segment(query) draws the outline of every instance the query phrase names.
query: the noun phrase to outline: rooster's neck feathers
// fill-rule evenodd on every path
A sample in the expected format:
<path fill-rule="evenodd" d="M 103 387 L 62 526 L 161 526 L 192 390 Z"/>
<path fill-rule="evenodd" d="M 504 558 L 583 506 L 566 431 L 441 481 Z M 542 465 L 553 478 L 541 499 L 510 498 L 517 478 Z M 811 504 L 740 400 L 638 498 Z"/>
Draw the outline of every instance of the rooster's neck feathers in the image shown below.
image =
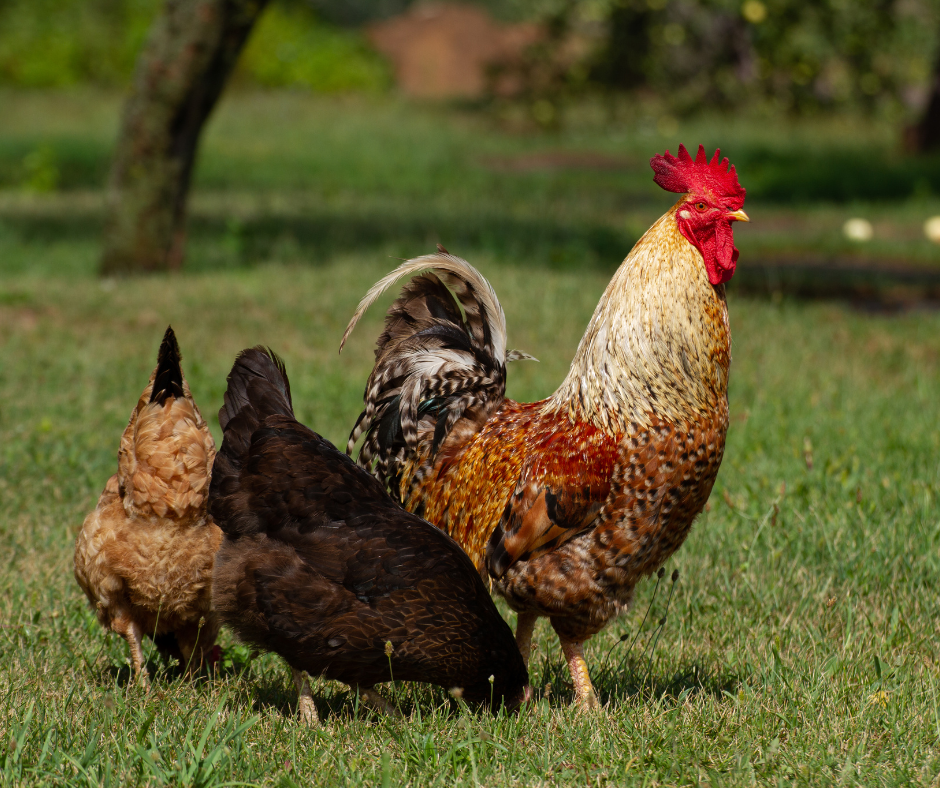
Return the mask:
<path fill-rule="evenodd" d="M 678 204 L 648 230 L 621 265 L 608 286 L 581 341 L 566 379 L 545 404 L 545 410 L 566 415 L 574 422 L 586 421 L 611 434 L 627 434 L 631 424 L 648 426 L 652 413 L 678 424 L 691 424 L 697 417 L 726 407 L 728 373 L 730 361 L 730 335 L 723 287 L 710 285 L 701 255 L 680 233 L 675 216 Z"/>

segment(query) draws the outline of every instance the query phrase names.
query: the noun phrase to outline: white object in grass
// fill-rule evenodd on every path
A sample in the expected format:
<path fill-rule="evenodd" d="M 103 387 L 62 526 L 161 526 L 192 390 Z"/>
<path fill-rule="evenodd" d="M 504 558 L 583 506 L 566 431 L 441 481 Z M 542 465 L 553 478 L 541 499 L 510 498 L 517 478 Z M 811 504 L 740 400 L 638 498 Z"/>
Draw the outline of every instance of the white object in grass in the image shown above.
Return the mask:
<path fill-rule="evenodd" d="M 846 238 L 853 241 L 860 242 L 866 242 L 871 240 L 874 234 L 872 225 L 869 221 L 863 218 L 854 217 L 847 220 L 843 226 L 843 232 Z"/>
<path fill-rule="evenodd" d="M 932 242 L 940 244 L 940 215 L 936 215 L 926 220 L 924 224 L 924 234 Z"/>

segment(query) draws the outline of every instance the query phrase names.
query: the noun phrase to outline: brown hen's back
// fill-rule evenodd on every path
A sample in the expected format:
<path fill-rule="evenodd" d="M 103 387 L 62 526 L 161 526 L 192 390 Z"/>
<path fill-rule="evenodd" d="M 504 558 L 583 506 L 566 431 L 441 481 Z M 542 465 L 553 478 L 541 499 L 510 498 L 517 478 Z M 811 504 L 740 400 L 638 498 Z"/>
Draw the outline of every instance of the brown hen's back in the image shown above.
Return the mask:
<path fill-rule="evenodd" d="M 180 365 L 181 358 L 174 332 L 168 327 L 159 351 L 158 365 L 132 413 L 119 445 L 118 472 L 109 479 L 95 510 L 88 515 L 77 538 L 74 561 L 76 579 L 95 608 L 101 624 L 128 639 L 135 673 L 146 681 L 142 647 L 143 634 L 153 637 L 161 650 L 180 659 L 183 665 L 198 666 L 213 648 L 218 628 L 211 606 L 212 559 L 221 542 L 221 532 L 206 515 L 206 501 L 215 449 L 213 439 L 193 400 Z"/>
<path fill-rule="evenodd" d="M 295 669 L 363 688 L 394 679 L 419 681 L 464 689 L 464 698 L 515 706 L 522 700 L 528 674 L 509 628 L 501 618 L 472 563 L 453 540 L 417 516 L 405 511 L 388 496 L 382 485 L 329 443 L 294 419 L 287 378 L 276 356 L 258 348 L 242 352 L 233 368 L 220 417 L 225 439 L 215 464 L 209 509 L 226 534 L 215 569 L 214 601 L 221 617 L 243 640 L 281 655 Z"/>

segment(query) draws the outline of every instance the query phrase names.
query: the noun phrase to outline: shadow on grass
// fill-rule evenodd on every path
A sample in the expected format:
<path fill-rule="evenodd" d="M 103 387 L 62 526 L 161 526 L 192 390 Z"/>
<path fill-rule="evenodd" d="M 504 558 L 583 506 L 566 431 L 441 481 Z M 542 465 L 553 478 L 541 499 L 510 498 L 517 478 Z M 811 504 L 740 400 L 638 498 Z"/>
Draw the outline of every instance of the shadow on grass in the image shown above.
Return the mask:
<path fill-rule="evenodd" d="M 734 162 L 738 173 L 746 173 L 748 197 L 780 204 L 807 202 L 851 203 L 857 201 L 882 201 L 907 199 L 913 196 L 940 193 L 940 156 L 919 156 L 897 155 L 883 148 L 866 148 L 848 149 L 826 146 L 811 150 L 782 150 L 761 146 L 744 145 L 735 151 Z"/>
<path fill-rule="evenodd" d="M 657 700 L 667 704 L 691 697 L 704 696 L 720 698 L 726 693 L 734 694 L 743 682 L 742 678 L 734 673 L 724 671 L 719 668 L 712 668 L 700 663 L 693 663 L 682 667 L 670 676 L 662 675 L 649 671 L 646 663 L 630 660 L 621 670 L 601 673 L 594 683 L 601 703 L 617 703 L 630 699 Z"/>
<path fill-rule="evenodd" d="M 817 260 L 803 259 L 798 261 L 790 260 L 767 260 L 762 264 L 739 267 L 734 278 L 728 287 L 728 292 L 775 299 L 784 296 L 801 300 L 820 300 L 843 301 L 862 311 L 889 314 L 911 311 L 940 309 L 940 270 L 923 267 L 913 268 L 889 262 L 880 265 L 862 264 L 848 260 Z"/>
<path fill-rule="evenodd" d="M 191 681 L 208 680 L 211 676 L 210 672 L 204 668 L 192 674 L 187 673 L 179 667 L 178 663 L 173 662 L 169 663 L 157 655 L 153 655 L 144 662 L 151 685 L 157 686 L 175 683 L 181 680 Z M 102 675 L 108 683 L 124 688 L 135 682 L 132 667 L 128 665 L 119 665 L 112 663 L 102 669 Z"/>
<path fill-rule="evenodd" d="M 196 214 L 189 223 L 188 273 L 249 268 L 260 262 L 279 261 L 317 265 L 341 255 L 355 252 L 406 258 L 433 251 L 437 242 L 471 260 L 480 253 L 542 268 L 613 271 L 635 241 L 632 235 L 601 224 L 558 223 L 550 217 L 525 219 L 479 212 L 462 216 L 445 212 L 417 216 L 409 212 L 376 208 L 354 212 L 318 208 L 301 217 L 262 213 L 243 220 Z M 803 256 L 740 265 L 728 291 L 760 297 L 841 300 L 869 311 L 886 312 L 940 308 L 940 270 L 930 266 L 911 267 L 895 261 L 857 261 Z M 67 241 L 97 243 L 102 233 L 101 217 L 92 211 L 63 213 L 0 213 L 0 222 L 24 242 L 35 243 Z"/>
<path fill-rule="evenodd" d="M 908 156 L 885 146 L 871 145 L 856 147 L 823 141 L 814 146 L 788 147 L 738 143 L 730 154 L 738 172 L 746 181 L 749 197 L 780 204 L 807 202 L 849 203 L 861 200 L 879 201 L 905 199 L 917 194 L 940 193 L 940 155 Z M 0 138 L 0 188 L 18 187 L 29 176 L 29 157 L 39 151 L 47 151 L 55 166 L 57 187 L 63 190 L 100 189 L 106 180 L 111 154 L 110 141 L 51 136 L 43 140 L 22 137 Z M 569 154 L 561 163 L 543 150 L 518 156 L 496 157 L 493 179 L 506 178 L 506 173 L 523 178 L 542 167 L 587 172 L 596 171 L 604 179 L 617 159 L 608 153 L 585 151 Z M 269 170 L 263 188 L 276 189 L 297 184 L 298 169 L 308 171 L 310 182 L 315 184 L 320 160 L 294 161 L 283 155 L 264 161 L 251 161 L 254 166 L 266 164 Z M 200 187 L 225 190 L 245 188 L 240 161 L 222 157 L 199 174 Z M 459 191 L 469 171 L 458 164 L 440 180 Z M 380 194 L 386 187 L 381 181 L 360 183 L 364 197 Z M 648 172 L 642 167 L 629 180 L 635 183 L 641 171 L 644 181 Z M 382 139 L 381 126 L 376 129 L 376 139 Z"/>
<path fill-rule="evenodd" d="M 560 223 L 549 217 L 526 219 L 480 212 L 467 214 L 437 213 L 397 215 L 395 211 L 365 211 L 358 213 L 322 210 L 300 217 L 259 216 L 242 222 L 229 221 L 225 224 L 203 218 L 192 222 L 191 238 L 221 236 L 240 266 L 247 261 L 270 259 L 280 246 L 293 245 L 310 261 L 344 253 L 392 248 L 405 257 L 433 251 L 438 242 L 456 252 L 482 251 L 497 256 L 553 267 L 581 267 L 588 265 L 614 269 L 637 240 L 602 224 Z"/>
<path fill-rule="evenodd" d="M 696 662 L 682 666 L 670 676 L 649 670 L 648 661 L 629 659 L 622 664 L 613 666 L 604 665 L 599 671 L 592 671 L 592 682 L 599 701 L 603 705 L 609 704 L 613 706 L 626 701 L 639 700 L 643 702 L 658 701 L 667 705 L 696 696 L 709 696 L 720 699 L 725 693 L 735 694 L 744 681 L 738 674 Z M 553 706 L 562 706 L 574 701 L 573 687 L 567 666 L 562 662 L 552 662 L 544 666 L 539 686 L 535 688 L 537 694 L 548 698 Z"/>
<path fill-rule="evenodd" d="M 299 217 L 261 213 L 241 219 L 196 214 L 190 218 L 188 230 L 190 250 L 185 269 L 196 272 L 249 267 L 255 263 L 281 259 L 306 261 L 312 265 L 340 254 L 376 250 L 408 257 L 433 251 L 438 242 L 467 257 L 481 251 L 492 255 L 555 268 L 591 266 L 613 270 L 632 247 L 637 238 L 600 223 L 564 223 L 552 218 L 519 218 L 493 212 L 403 212 L 392 208 L 354 211 L 316 208 Z M 5 212 L 0 218 L 7 231 L 26 243 L 97 242 L 103 230 L 102 215 L 90 212 L 66 214 Z"/>
<path fill-rule="evenodd" d="M 321 724 L 333 720 L 382 720 L 385 715 L 368 707 L 359 700 L 355 689 L 340 690 L 328 680 L 315 677 L 311 680 L 312 695 Z M 417 711 L 427 715 L 433 707 L 449 717 L 460 713 L 460 708 L 455 700 L 446 697 L 442 690 L 435 692 L 438 688 L 411 682 L 406 683 L 380 684 L 376 688 L 391 705 L 396 708 L 407 718 Z M 266 710 L 273 710 L 288 718 L 296 718 L 298 714 L 298 697 L 286 666 L 283 676 L 271 671 L 251 684 L 254 711 L 259 714 Z"/>

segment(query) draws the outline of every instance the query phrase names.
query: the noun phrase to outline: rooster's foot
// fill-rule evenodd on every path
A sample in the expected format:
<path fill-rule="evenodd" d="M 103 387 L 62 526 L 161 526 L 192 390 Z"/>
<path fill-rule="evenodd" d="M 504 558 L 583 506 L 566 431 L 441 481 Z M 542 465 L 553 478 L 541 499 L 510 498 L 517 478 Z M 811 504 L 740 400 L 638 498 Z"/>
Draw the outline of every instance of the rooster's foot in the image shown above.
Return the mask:
<path fill-rule="evenodd" d="M 599 709 L 600 705 L 592 685 L 588 669 L 583 653 L 583 645 L 579 642 L 562 640 L 561 644 L 572 678 L 575 690 L 576 702 L 583 710 L 594 710 Z"/>

